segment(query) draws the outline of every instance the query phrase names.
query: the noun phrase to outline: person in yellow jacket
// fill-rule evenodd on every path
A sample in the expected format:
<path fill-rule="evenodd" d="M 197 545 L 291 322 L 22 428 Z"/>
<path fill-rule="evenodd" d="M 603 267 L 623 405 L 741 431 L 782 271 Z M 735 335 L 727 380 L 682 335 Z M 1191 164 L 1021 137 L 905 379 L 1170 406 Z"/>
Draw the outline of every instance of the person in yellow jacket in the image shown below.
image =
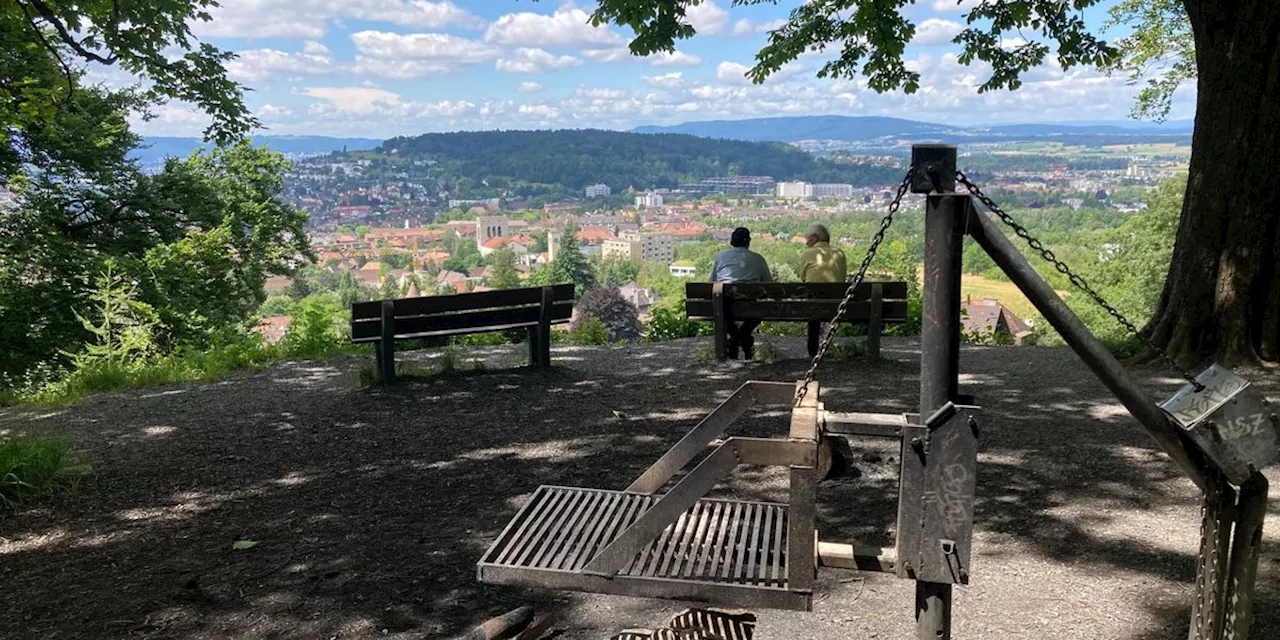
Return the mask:
<path fill-rule="evenodd" d="M 844 251 L 830 246 L 830 231 L 823 225 L 815 222 L 810 228 L 806 238 L 807 249 L 801 255 L 800 277 L 803 282 L 844 282 L 847 278 L 847 264 Z M 811 358 L 816 354 L 822 329 L 822 322 L 810 321 L 808 328 L 808 351 Z"/>

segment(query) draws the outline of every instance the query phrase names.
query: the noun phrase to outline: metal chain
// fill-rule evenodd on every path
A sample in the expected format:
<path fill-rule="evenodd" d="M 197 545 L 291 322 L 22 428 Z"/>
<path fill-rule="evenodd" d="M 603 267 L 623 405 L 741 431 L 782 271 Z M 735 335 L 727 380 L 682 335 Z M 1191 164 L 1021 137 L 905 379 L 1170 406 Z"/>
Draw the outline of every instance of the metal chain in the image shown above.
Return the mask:
<path fill-rule="evenodd" d="M 1162 349 L 1158 347 L 1141 335 L 1137 327 L 1118 310 L 1104 299 L 1081 277 L 1075 273 L 1048 248 L 990 198 L 961 171 L 957 169 L 956 174 L 957 181 L 964 185 L 972 195 L 978 199 L 991 211 L 996 215 L 1045 260 L 1051 263 L 1057 271 L 1067 276 L 1071 284 L 1088 295 L 1112 317 L 1147 348 L 1158 355 L 1171 367 L 1192 384 L 1198 392 L 1204 388 L 1195 378 L 1194 374 L 1180 365 Z"/>
<path fill-rule="evenodd" d="M 854 278 L 850 283 L 842 300 L 838 306 L 832 321 L 827 324 L 821 345 L 814 356 L 801 385 L 796 394 L 794 405 L 799 406 L 807 393 L 808 389 L 834 340 L 838 326 L 838 321 L 846 312 L 848 305 L 852 302 L 857 289 L 864 280 L 867 270 L 874 259 L 879 246 L 884 239 L 886 233 L 892 223 L 894 216 L 900 207 L 902 199 L 910 187 L 913 172 L 909 168 L 888 208 L 888 213 L 881 221 L 879 229 L 873 238 L 866 254 Z"/>

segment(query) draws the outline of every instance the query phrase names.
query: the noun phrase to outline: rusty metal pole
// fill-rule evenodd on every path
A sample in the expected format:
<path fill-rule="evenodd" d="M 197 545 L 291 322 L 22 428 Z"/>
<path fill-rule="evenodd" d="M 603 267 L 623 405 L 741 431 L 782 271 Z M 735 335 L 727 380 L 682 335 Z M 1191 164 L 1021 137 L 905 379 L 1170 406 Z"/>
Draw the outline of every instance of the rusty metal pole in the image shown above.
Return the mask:
<path fill-rule="evenodd" d="M 960 292 L 963 243 L 967 216 L 972 209 L 969 195 L 955 194 L 954 172 L 956 148 L 948 146 L 913 147 L 914 189 L 928 189 L 925 224 L 925 251 L 921 340 L 921 383 L 920 416 L 929 416 L 949 402 L 957 400 L 958 387 L 961 296 Z M 945 640 L 951 638 L 952 585 L 917 581 L 916 586 L 916 640 Z M 905 523 L 920 527 L 924 523 Z"/>

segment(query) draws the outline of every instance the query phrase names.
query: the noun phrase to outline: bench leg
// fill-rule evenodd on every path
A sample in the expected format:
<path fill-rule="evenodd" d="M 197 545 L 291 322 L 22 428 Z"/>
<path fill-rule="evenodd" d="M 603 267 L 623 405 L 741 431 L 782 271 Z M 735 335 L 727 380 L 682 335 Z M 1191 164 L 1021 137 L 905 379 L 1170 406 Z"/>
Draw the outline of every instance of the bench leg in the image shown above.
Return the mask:
<path fill-rule="evenodd" d="M 394 341 L 383 340 L 375 344 L 375 364 L 378 381 L 386 382 L 390 382 L 394 380 L 395 376 L 394 353 Z"/>
<path fill-rule="evenodd" d="M 535 367 L 540 365 L 540 358 L 541 354 L 539 345 L 540 327 L 534 326 L 527 329 L 529 353 L 529 366 Z"/>
<path fill-rule="evenodd" d="M 383 301 L 381 309 L 381 335 L 380 340 L 377 344 L 377 360 L 376 365 L 381 382 L 392 382 L 395 377 L 394 352 L 394 301 Z"/>
<path fill-rule="evenodd" d="M 869 312 L 867 347 L 868 358 L 874 361 L 880 359 L 880 341 L 883 325 L 883 286 L 877 283 L 872 285 L 871 302 Z"/>
<path fill-rule="evenodd" d="M 550 326 L 555 298 L 554 289 L 550 287 L 543 287 L 542 294 L 539 322 L 537 329 L 539 334 L 538 343 L 538 365 L 545 369 L 551 366 L 550 346 L 551 340 Z"/>

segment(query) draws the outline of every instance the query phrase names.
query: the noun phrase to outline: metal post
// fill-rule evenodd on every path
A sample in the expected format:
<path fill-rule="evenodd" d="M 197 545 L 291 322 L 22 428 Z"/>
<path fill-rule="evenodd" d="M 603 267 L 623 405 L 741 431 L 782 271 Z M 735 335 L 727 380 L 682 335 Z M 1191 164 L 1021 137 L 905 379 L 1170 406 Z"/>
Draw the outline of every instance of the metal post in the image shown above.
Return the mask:
<path fill-rule="evenodd" d="M 1261 473 L 1256 473 L 1240 487 L 1236 524 L 1227 577 L 1227 594 L 1225 598 L 1228 607 L 1224 637 L 1233 640 L 1246 640 L 1249 635 L 1263 524 L 1267 509 L 1268 481 Z"/>
<path fill-rule="evenodd" d="M 920 416 L 929 416 L 950 401 L 957 401 L 959 366 L 960 308 L 960 288 L 964 229 L 972 205 L 969 197 L 956 194 L 939 194 L 947 185 L 932 181 L 932 193 L 927 197 L 925 227 L 925 253 L 923 294 Z M 952 585 L 916 581 L 916 640 L 946 640 L 951 638 Z M 928 164 L 915 169 L 926 176 L 939 175 L 936 165 Z M 942 150 L 944 164 L 947 160 L 954 166 L 955 148 Z M 899 532 L 903 531 L 902 525 L 918 528 L 924 523 L 900 523 Z M 903 456 L 913 455 L 904 444 Z M 907 549 L 913 553 L 919 554 L 919 549 Z"/>
<path fill-rule="evenodd" d="M 1205 461 L 1198 449 L 1188 445 L 1167 416 L 1099 340 L 1090 333 L 1083 323 L 1014 247 L 992 219 L 982 213 L 970 217 L 969 232 L 1004 272 L 1112 393 L 1147 430 L 1160 446 L 1181 468 L 1204 493 L 1212 489 L 1205 475 Z"/>

